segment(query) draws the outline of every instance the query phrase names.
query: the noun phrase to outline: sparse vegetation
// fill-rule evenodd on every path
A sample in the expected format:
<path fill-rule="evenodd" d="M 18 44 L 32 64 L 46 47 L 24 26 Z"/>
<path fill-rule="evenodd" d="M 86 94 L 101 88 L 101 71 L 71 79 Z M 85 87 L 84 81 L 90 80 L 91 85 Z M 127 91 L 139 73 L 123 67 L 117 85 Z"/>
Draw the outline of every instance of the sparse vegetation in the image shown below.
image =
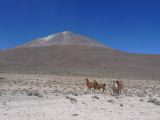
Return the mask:
<path fill-rule="evenodd" d="M 66 96 L 66 99 L 69 99 L 72 104 L 77 104 L 77 99 L 69 96 Z"/>
<path fill-rule="evenodd" d="M 28 96 L 34 96 L 43 97 L 43 95 L 39 92 L 37 91 L 39 90 L 27 90 L 26 93 Z"/>
<path fill-rule="evenodd" d="M 121 102 L 120 106 L 123 107 L 124 106 Z"/>
<path fill-rule="evenodd" d="M 148 102 L 150 102 L 156 105 L 160 105 L 160 100 L 157 100 L 157 99 L 150 96 Z"/>
<path fill-rule="evenodd" d="M 75 113 L 76 114 L 72 114 L 72 116 L 79 116 L 79 114 Z"/>
<path fill-rule="evenodd" d="M 145 97 L 146 96 L 144 92 L 139 92 L 141 91 L 137 92 L 137 96 L 140 97 Z"/>
<path fill-rule="evenodd" d="M 92 98 L 97 99 L 101 99 L 97 96 L 92 96 Z"/>
<path fill-rule="evenodd" d="M 38 108 L 45 108 L 53 111 L 59 109 L 64 109 L 69 111 L 70 117 L 77 118 L 74 116 L 80 117 L 81 113 L 75 111 L 79 109 L 82 113 L 87 111 L 92 112 L 98 112 L 102 113 L 104 110 L 107 116 L 114 112 L 120 110 L 116 114 L 125 112 L 126 109 L 122 108 L 134 108 L 134 110 L 139 110 L 143 111 L 143 108 L 138 106 L 137 104 L 146 105 L 144 106 L 149 108 L 155 104 L 155 110 L 157 110 L 160 104 L 159 97 L 158 99 L 160 84 L 159 86 L 159 81 L 151 81 L 133 80 L 135 81 L 129 80 L 123 80 L 124 84 L 124 88 L 121 95 L 115 96 L 110 95 L 112 92 L 109 85 L 112 79 L 102 78 L 101 77 L 97 78 L 90 78 L 91 80 L 95 80 L 99 83 L 106 83 L 106 89 L 104 93 L 99 91 L 93 92 L 88 90 L 83 77 L 67 76 L 35 75 L 23 75 L 23 78 L 16 75 L 11 74 L 11 75 L 7 74 L 6 80 L 0 80 L 1 87 L 0 90 L 1 99 L 5 99 L 1 103 L 1 107 L 7 108 L 12 111 L 9 107 L 11 105 L 15 105 L 19 107 L 12 109 L 23 107 L 24 111 L 19 112 L 24 112 L 23 115 L 28 110 L 24 106 L 26 105 L 31 107 L 29 111 L 26 115 L 29 119 L 34 118 L 32 113 L 37 114 L 35 115 L 44 113 L 44 111 Z M 18 98 L 23 98 L 24 101 L 29 100 L 29 102 L 15 102 Z M 40 113 L 34 113 L 31 108 L 36 106 L 36 111 L 40 111 Z M 147 98 L 148 94 L 153 96 L 149 101 Z M 139 111 L 131 111 L 133 114 Z M 43 97 L 43 100 L 37 98 L 39 97 Z M 42 120 L 45 118 L 42 114 Z M 146 102 L 147 100 L 153 105 Z M 43 103 L 39 104 L 38 100 Z M 23 92 L 25 94 L 19 94 Z M 44 101 L 46 105 L 43 105 Z M 76 109 L 73 112 L 72 109 Z M 23 106 L 20 105 L 23 103 Z M 11 94 L 11 98 L 9 98 L 10 96 Z M 7 113 L 6 111 L 7 115 L 10 115 Z M 60 111 L 63 112 L 63 110 Z M 133 101 L 134 98 L 134 103 Z"/>
<path fill-rule="evenodd" d="M 0 77 L 1 80 L 6 79 L 4 77 Z"/>
<path fill-rule="evenodd" d="M 112 99 L 108 100 L 109 103 L 114 103 L 116 102 Z"/>

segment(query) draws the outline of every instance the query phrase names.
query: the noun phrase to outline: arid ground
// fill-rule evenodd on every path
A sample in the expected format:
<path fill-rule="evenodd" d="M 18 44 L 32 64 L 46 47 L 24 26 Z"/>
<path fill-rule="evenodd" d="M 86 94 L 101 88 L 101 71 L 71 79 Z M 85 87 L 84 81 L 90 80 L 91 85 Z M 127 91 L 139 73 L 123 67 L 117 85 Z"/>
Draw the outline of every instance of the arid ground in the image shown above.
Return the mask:
<path fill-rule="evenodd" d="M 27 74 L 12 74 L 0 73 L 0 119 L 3 120 L 85 120 L 83 119 L 90 120 L 160 120 L 160 80 L 131 80 L 123 79 L 124 84 L 124 88 L 122 92 L 119 96 L 113 96 L 110 88 L 111 78 L 88 77 L 91 80 L 96 80 L 100 83 L 105 83 L 107 84 L 105 92 L 99 91 L 89 91 L 86 86 L 84 80 L 86 77 L 84 76 L 79 77 L 73 76 L 63 76 L 49 75 Z"/>

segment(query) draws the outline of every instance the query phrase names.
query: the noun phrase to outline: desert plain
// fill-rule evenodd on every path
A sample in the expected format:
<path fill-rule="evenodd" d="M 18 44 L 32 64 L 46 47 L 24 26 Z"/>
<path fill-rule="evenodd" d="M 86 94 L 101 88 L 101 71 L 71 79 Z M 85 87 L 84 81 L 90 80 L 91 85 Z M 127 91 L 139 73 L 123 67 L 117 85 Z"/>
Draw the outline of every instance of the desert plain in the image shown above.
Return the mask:
<path fill-rule="evenodd" d="M 160 120 L 160 80 L 136 80 L 122 79 L 124 86 L 122 94 L 118 95 L 112 95 L 112 91 L 110 87 L 111 81 L 112 83 L 112 78 L 103 77 L 83 76 L 61 75 L 53 75 L 31 74 L 18 74 L 0 73 L 0 119 L 3 120 L 85 120 L 83 119 L 90 120 Z M 97 90 L 90 90 L 86 87 L 85 78 L 98 81 L 98 83 L 106 83 L 106 88 L 105 92 Z"/>

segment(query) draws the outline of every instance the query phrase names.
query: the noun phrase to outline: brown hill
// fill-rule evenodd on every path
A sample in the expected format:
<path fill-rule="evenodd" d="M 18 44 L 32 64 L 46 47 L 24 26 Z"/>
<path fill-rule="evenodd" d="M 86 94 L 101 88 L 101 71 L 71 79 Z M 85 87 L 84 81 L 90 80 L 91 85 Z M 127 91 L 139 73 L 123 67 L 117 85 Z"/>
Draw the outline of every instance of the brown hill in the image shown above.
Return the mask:
<path fill-rule="evenodd" d="M 80 44 L 69 44 L 71 39 L 66 39 L 69 40 L 68 44 L 61 44 L 61 42 L 58 44 L 46 45 L 35 45 L 35 41 L 17 48 L 3 51 L 0 51 L 0 72 L 30 73 L 53 74 L 60 74 L 64 75 L 68 74 L 73 75 L 86 75 L 91 76 L 89 75 L 101 76 L 112 77 L 114 76 L 129 79 L 159 79 L 160 77 L 159 72 L 160 74 L 160 55 L 153 55 L 135 54 L 131 54 L 111 49 L 100 44 L 94 41 L 94 45 L 86 43 L 84 39 Z M 34 45 L 30 43 L 34 43 L 35 47 Z"/>

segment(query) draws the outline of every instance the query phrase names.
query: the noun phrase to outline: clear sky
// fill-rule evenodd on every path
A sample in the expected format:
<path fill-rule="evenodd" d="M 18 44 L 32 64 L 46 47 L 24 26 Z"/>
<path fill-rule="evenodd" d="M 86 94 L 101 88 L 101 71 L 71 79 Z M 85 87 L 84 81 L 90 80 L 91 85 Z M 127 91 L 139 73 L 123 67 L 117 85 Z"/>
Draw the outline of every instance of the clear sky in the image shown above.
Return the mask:
<path fill-rule="evenodd" d="M 107 45 L 113 48 L 134 53 L 145 53 L 160 54 L 160 0 L 0 0 L 0 49 L 12 48 L 20 44 L 22 44 L 30 40 L 41 37 L 58 32 L 61 32 L 67 30 L 93 38 L 97 39 L 98 41 Z"/>

